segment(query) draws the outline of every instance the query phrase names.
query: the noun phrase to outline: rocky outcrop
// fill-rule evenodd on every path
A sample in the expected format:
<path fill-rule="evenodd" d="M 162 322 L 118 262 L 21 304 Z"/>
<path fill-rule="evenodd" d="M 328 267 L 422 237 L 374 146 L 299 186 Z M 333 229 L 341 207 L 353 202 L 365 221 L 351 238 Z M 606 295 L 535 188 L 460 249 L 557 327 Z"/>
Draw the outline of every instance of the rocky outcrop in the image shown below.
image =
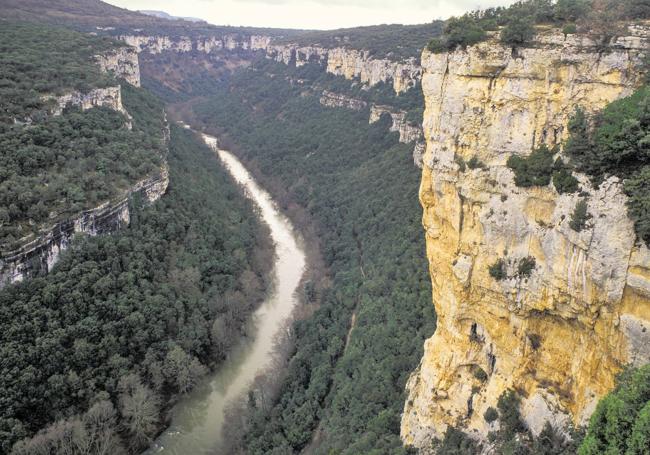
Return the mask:
<path fill-rule="evenodd" d="M 578 175 L 592 218 L 586 229 L 576 233 L 568 223 L 580 194 L 560 194 L 552 187 L 516 188 L 512 171 L 504 165 L 511 154 L 528 155 L 535 146 L 561 144 L 567 137 L 567 122 L 578 105 L 593 113 L 612 101 L 632 93 L 642 77 L 638 69 L 648 47 L 649 28 L 631 27 L 628 34 L 613 41 L 609 52 L 603 52 L 587 37 L 547 31 L 537 35 L 534 45 L 514 50 L 502 46 L 496 39 L 450 53 L 423 53 L 423 89 L 426 101 L 423 127 L 426 144 L 420 194 L 434 302 L 438 315 L 437 332 L 425 344 L 425 352 L 419 368 L 410 377 L 400 432 L 405 443 L 422 448 L 422 452 L 451 425 L 461 427 L 480 438 L 492 429 L 482 416 L 506 389 L 514 389 L 522 395 L 522 414 L 533 432 L 538 433 L 547 419 L 559 426 L 568 421 L 585 422 L 601 397 L 613 388 L 616 374 L 628 363 L 642 363 L 650 360 L 650 251 L 637 240 L 632 223 L 627 216 L 621 182 L 612 177 L 595 189 L 585 175 Z M 506 278 L 497 282 L 487 270 L 499 259 L 505 261 Z M 475 156 L 486 166 L 462 171 L 456 158 L 469 159 Z M 528 277 L 517 272 L 523 258 L 534 257 L 536 266 Z"/>
<path fill-rule="evenodd" d="M 128 83 L 134 86 L 139 87 L 141 83 L 140 78 L 140 73 L 138 55 L 137 51 L 133 48 L 124 46 L 107 53 L 98 55 L 95 58 L 103 72 L 111 73 L 116 77 L 125 79 Z"/>
<path fill-rule="evenodd" d="M 344 77 L 351 80 L 356 79 L 369 86 L 374 86 L 380 83 L 389 83 L 398 94 L 417 86 L 421 78 L 422 70 L 414 58 L 399 62 L 386 59 L 374 59 L 368 51 L 362 51 L 340 47 L 331 49 L 315 46 L 301 46 L 294 44 L 274 44 L 271 37 L 259 35 L 235 35 L 192 37 L 186 36 L 172 37 L 159 35 L 155 36 L 133 35 L 121 35 L 119 38 L 140 52 L 147 52 L 157 54 L 167 51 L 178 52 L 190 52 L 195 51 L 209 53 L 221 50 L 240 50 L 263 51 L 270 58 L 288 65 L 302 66 L 312 62 L 321 64 L 328 73 Z"/>
<path fill-rule="evenodd" d="M 366 108 L 367 104 L 365 101 L 329 91 L 324 90 L 320 98 L 320 104 L 332 108 L 343 108 L 353 110 L 360 111 Z"/>
<path fill-rule="evenodd" d="M 244 36 L 227 34 L 222 36 L 207 36 L 193 37 L 185 36 L 173 37 L 161 35 L 150 36 L 140 35 L 123 35 L 118 38 L 134 48 L 136 52 L 147 52 L 153 54 L 159 54 L 165 51 L 180 52 L 180 53 L 196 51 L 208 53 L 221 50 L 265 50 L 270 46 L 271 38 L 267 36 L 253 35 Z"/>
<path fill-rule="evenodd" d="M 422 137 L 422 130 L 419 126 L 409 123 L 406 119 L 407 115 L 407 111 L 395 110 L 391 106 L 376 105 L 371 105 L 369 122 L 373 123 L 379 120 L 383 114 L 387 114 L 391 116 L 392 124 L 389 131 L 398 132 L 400 136 L 400 142 L 405 143 L 410 143 L 419 141 Z"/>
<path fill-rule="evenodd" d="M 8 284 L 22 281 L 36 273 L 45 273 L 49 272 L 58 259 L 62 251 L 68 248 L 72 239 L 75 234 L 82 233 L 93 236 L 113 232 L 129 224 L 131 215 L 130 201 L 137 196 L 141 197 L 144 203 L 151 203 L 159 199 L 166 191 L 169 180 L 168 168 L 166 164 L 160 170 L 159 175 L 142 180 L 135 185 L 122 196 L 113 201 L 107 202 L 95 208 L 85 211 L 74 217 L 59 222 L 52 226 L 42 229 L 41 234 L 34 239 L 26 242 L 23 246 L 16 250 L 3 254 L 0 260 L 0 288 Z"/>
<path fill-rule="evenodd" d="M 340 47 L 329 49 L 320 47 L 310 46 L 284 45 L 285 46 L 271 45 L 266 50 L 268 56 L 288 65 L 293 64 L 300 66 L 313 62 L 322 64 L 328 73 L 350 79 L 357 79 L 362 83 L 370 86 L 374 86 L 380 83 L 391 83 L 394 90 L 398 94 L 416 86 L 421 79 L 422 71 L 421 67 L 416 63 L 415 59 L 411 59 L 401 62 L 396 62 L 386 59 L 374 59 L 368 51 L 362 51 Z"/>
<path fill-rule="evenodd" d="M 61 115 L 66 108 L 73 107 L 78 107 L 82 110 L 86 110 L 95 107 L 107 107 L 123 114 L 127 117 L 128 121 L 127 126 L 131 129 L 131 117 L 122 104 L 121 90 L 120 86 L 93 89 L 86 93 L 75 91 L 59 96 L 47 96 L 42 99 L 47 102 L 52 101 L 53 105 L 50 113 L 55 116 Z"/>

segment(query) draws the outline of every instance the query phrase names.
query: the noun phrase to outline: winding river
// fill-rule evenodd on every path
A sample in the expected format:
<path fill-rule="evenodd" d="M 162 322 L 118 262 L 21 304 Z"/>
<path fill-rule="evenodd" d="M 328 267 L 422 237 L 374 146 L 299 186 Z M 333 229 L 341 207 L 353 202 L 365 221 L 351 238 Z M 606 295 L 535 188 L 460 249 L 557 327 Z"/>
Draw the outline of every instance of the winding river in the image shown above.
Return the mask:
<path fill-rule="evenodd" d="M 188 394 L 182 397 L 172 410 L 171 424 L 145 454 L 187 455 L 216 454 L 222 438 L 222 430 L 227 406 L 245 393 L 256 376 L 269 365 L 274 338 L 291 316 L 291 312 L 298 302 L 296 291 L 302 277 L 306 263 L 305 253 L 289 220 L 280 213 L 269 194 L 259 186 L 239 160 L 230 152 L 218 149 L 217 138 L 203 134 L 203 139 L 218 155 L 222 163 L 236 181 L 244 187 L 246 195 L 257 205 L 261 217 L 268 225 L 275 245 L 274 282 L 268 297 L 254 314 L 252 320 L 251 337 L 242 341 L 225 362 L 200 385 Z"/>

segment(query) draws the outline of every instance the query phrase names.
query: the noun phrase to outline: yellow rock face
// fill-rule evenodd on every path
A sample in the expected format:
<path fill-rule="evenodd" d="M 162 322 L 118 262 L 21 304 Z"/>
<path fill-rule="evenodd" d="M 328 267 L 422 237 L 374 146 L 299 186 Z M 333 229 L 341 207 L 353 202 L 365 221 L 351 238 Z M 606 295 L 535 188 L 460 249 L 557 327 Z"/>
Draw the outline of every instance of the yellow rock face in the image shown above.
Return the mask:
<path fill-rule="evenodd" d="M 559 425 L 568 421 L 585 422 L 600 397 L 613 388 L 615 376 L 626 363 L 650 363 L 650 253 L 635 237 L 633 226 L 626 213 L 626 197 L 617 178 L 611 178 L 595 190 L 585 176 L 576 174 L 588 196 L 589 213 L 594 217 L 580 234 L 568 226 L 579 195 L 559 195 L 551 185 L 543 188 L 517 188 L 514 183 L 514 174 L 504 165 L 511 154 L 528 155 L 534 146 L 560 144 L 566 139 L 568 120 L 578 105 L 593 113 L 612 101 L 632 93 L 639 83 L 638 68 L 650 29 L 631 26 L 629 36 L 617 39 L 611 52 L 601 54 L 587 38 L 548 32 L 537 36 L 535 46 L 514 51 L 493 40 L 454 53 L 423 54 L 423 87 L 426 103 L 423 127 L 427 143 L 420 193 L 434 301 L 439 319 L 437 331 L 426 343 L 424 357 L 407 384 L 408 396 L 402 419 L 402 440 L 427 452 L 432 438 L 442 436 L 449 425 L 459 426 L 481 438 L 496 427 L 490 427 L 482 416 L 506 389 L 513 388 L 523 394 L 522 413 L 533 432 L 539 432 L 547 420 Z M 508 279 L 495 281 L 487 269 L 498 259 L 506 259 Z M 537 265 L 529 278 L 516 277 L 521 258 L 533 256 Z M 456 158 L 468 160 L 475 155 L 486 167 L 460 171 Z"/>

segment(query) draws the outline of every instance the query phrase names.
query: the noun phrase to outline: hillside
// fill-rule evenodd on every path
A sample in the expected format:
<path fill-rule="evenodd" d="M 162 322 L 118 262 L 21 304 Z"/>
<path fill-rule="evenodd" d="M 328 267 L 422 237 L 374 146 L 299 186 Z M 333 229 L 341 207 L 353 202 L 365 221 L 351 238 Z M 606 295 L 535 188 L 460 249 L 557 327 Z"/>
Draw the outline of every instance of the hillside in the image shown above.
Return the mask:
<path fill-rule="evenodd" d="M 150 200 L 156 200 L 167 186 L 165 123 L 162 106 L 141 106 L 140 89 L 116 80 L 112 65 L 126 57 L 124 44 L 103 38 L 91 37 L 64 29 L 23 24 L 5 24 L 0 30 L 1 87 L 0 144 L 4 151 L 1 160 L 0 202 L 0 250 L 2 255 L 1 286 L 49 269 L 74 232 L 83 231 L 93 233 L 111 230 L 128 221 L 127 199 L 135 192 L 142 192 Z"/>
<path fill-rule="evenodd" d="M 86 453 L 139 453 L 164 426 L 165 413 L 174 396 L 187 392 L 211 369 L 220 364 L 246 329 L 251 314 L 266 293 L 268 268 L 273 256 L 266 228 L 261 225 L 252 206 L 220 166 L 213 152 L 191 133 L 167 122 L 163 102 L 139 86 L 138 57 L 122 43 L 43 24 L 4 23 L 0 29 L 2 66 L 0 140 L 3 152 L 0 164 L 0 228 L 3 254 L 0 260 L 0 356 L 5 360 L 0 367 L 0 454 L 78 453 L 84 444 Z"/>

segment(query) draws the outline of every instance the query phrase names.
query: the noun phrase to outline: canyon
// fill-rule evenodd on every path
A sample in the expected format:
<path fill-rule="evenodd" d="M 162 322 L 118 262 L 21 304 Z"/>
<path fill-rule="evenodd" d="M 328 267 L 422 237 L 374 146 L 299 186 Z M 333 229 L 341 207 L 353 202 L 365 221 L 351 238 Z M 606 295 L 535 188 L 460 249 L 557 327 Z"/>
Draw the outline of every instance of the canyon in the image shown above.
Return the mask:
<path fill-rule="evenodd" d="M 629 26 L 625 35 L 613 39 L 605 53 L 586 35 L 566 35 L 554 29 L 539 31 L 531 45 L 511 49 L 493 38 L 463 50 L 434 54 L 425 50 L 422 57 L 423 74 L 422 85 L 426 102 L 423 127 L 426 141 L 420 196 L 435 308 L 438 316 L 437 332 L 425 343 L 425 356 L 407 384 L 408 395 L 401 424 L 403 442 L 426 451 L 434 438 L 441 438 L 449 426 L 461 428 L 480 440 L 499 427 L 497 422 L 487 423 L 484 414 L 506 390 L 516 390 L 522 397 L 521 415 L 533 433 L 538 434 L 547 420 L 559 429 L 569 423 L 586 424 L 599 399 L 614 387 L 616 375 L 627 365 L 642 365 L 650 361 L 650 250 L 635 234 L 620 181 L 613 176 L 595 188 L 587 176 L 576 173 L 593 219 L 581 233 L 569 228 L 569 218 L 580 196 L 576 194 L 559 194 L 552 186 L 519 188 L 505 163 L 511 155 L 526 156 L 539 145 L 560 146 L 568 136 L 567 123 L 578 106 L 593 114 L 614 100 L 630 95 L 641 83 L 640 67 L 650 40 L 649 26 Z M 488 273 L 489 265 L 504 259 L 506 278 L 498 282 Z M 517 276 L 517 265 L 528 256 L 536 260 L 530 277 Z M 483 165 L 467 170 L 458 161 L 476 158 Z"/>

